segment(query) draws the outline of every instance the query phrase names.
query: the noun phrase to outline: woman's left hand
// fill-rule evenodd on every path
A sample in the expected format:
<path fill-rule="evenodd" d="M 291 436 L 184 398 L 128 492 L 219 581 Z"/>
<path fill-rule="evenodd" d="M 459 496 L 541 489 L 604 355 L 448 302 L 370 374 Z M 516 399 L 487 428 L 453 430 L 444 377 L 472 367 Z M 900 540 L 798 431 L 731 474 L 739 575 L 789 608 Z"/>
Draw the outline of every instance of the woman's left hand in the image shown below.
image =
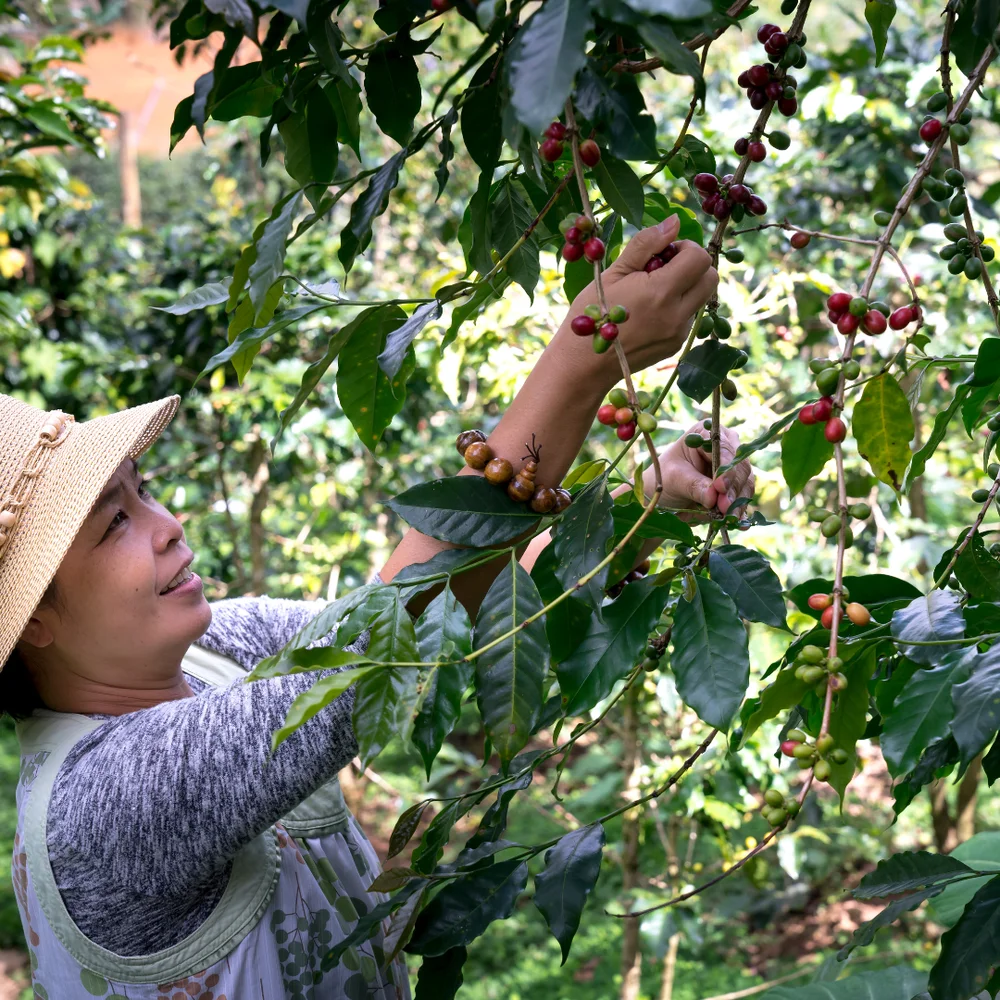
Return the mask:
<path fill-rule="evenodd" d="M 711 454 L 699 448 L 689 448 L 684 442 L 686 434 L 697 433 L 704 437 L 708 435 L 701 421 L 693 425 L 677 440 L 659 453 L 663 490 L 658 505 L 670 508 L 711 510 L 715 508 L 724 515 L 737 497 L 753 497 L 755 478 L 749 462 L 744 460 L 723 475 L 713 481 L 711 477 Z M 739 435 L 724 426 L 720 435 L 721 463 L 724 467 L 732 461 L 739 445 Z M 643 484 L 647 496 L 651 495 L 655 485 L 654 469 L 650 468 L 644 472 Z"/>

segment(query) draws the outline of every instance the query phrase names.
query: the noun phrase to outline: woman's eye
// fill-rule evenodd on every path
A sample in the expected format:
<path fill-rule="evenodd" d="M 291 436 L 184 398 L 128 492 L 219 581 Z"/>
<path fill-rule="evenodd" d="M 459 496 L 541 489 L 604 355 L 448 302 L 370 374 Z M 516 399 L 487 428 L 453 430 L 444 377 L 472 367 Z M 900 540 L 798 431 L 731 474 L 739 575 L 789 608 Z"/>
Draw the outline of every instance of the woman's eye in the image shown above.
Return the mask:
<path fill-rule="evenodd" d="M 114 517 L 109 525 L 109 530 L 114 528 L 123 523 L 127 518 L 127 516 L 123 510 L 119 510 Z"/>

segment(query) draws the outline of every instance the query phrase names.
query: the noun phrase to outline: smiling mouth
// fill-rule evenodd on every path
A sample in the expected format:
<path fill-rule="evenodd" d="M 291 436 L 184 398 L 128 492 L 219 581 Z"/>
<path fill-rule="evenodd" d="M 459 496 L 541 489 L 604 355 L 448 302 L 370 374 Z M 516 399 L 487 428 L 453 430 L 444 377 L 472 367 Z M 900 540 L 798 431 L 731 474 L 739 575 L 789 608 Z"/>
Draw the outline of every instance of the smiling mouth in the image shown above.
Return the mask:
<path fill-rule="evenodd" d="M 168 584 L 164 590 L 160 592 L 161 596 L 170 592 L 193 578 L 194 575 L 188 567 L 184 567 Z"/>

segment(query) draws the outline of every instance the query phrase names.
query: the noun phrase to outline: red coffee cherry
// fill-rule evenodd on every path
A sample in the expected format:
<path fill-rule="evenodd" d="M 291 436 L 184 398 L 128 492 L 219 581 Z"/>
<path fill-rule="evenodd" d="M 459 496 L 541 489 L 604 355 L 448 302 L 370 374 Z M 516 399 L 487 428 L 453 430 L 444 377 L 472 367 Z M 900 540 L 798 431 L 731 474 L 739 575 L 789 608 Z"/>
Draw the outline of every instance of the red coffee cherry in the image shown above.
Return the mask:
<path fill-rule="evenodd" d="M 828 308 L 832 311 L 842 312 L 848 309 L 852 296 L 845 292 L 836 292 L 829 296 L 827 303 Z"/>
<path fill-rule="evenodd" d="M 568 262 L 574 262 L 580 260 L 584 254 L 584 249 L 581 244 L 565 243 L 562 249 L 562 258 Z"/>
<path fill-rule="evenodd" d="M 564 238 L 567 243 L 582 243 L 583 241 L 584 234 L 578 227 L 574 226 L 568 229 L 564 235 Z"/>
<path fill-rule="evenodd" d="M 765 41 L 765 46 L 769 52 L 777 55 L 783 52 L 788 46 L 790 41 L 787 35 L 779 30 L 775 30 L 769 36 Z"/>
<path fill-rule="evenodd" d="M 761 162 L 766 158 L 767 152 L 765 145 L 759 141 L 754 141 L 749 144 L 748 149 L 748 155 L 752 162 Z"/>
<path fill-rule="evenodd" d="M 651 273 L 665 266 L 665 262 L 658 257 L 653 257 L 645 265 L 644 269 L 647 273 Z"/>
<path fill-rule="evenodd" d="M 784 89 L 783 81 L 779 80 L 772 80 L 765 86 L 765 93 L 768 99 L 775 101 L 781 99 L 783 95 Z"/>
<path fill-rule="evenodd" d="M 904 306 L 893 311 L 889 318 L 889 326 L 894 330 L 900 330 L 906 327 L 913 319 L 911 308 L 910 306 Z"/>
<path fill-rule="evenodd" d="M 554 162 L 560 158 L 563 152 L 564 147 L 562 142 L 556 139 L 548 138 L 540 145 L 540 155 L 548 162 Z"/>
<path fill-rule="evenodd" d="M 809 425 L 817 423 L 817 420 L 814 414 L 814 404 L 806 404 L 799 410 L 798 419 L 802 424 Z"/>
<path fill-rule="evenodd" d="M 834 620 L 834 609 L 832 604 L 821 614 L 821 624 L 823 628 L 830 629 L 832 628 Z M 843 611 L 841 611 L 838 621 L 843 619 Z"/>
<path fill-rule="evenodd" d="M 583 249 L 584 255 L 590 262 L 596 262 L 603 259 L 605 252 L 605 246 L 602 240 L 596 237 L 592 237 L 585 242 Z"/>
<path fill-rule="evenodd" d="M 785 740 L 780 745 L 781 752 L 786 756 L 793 757 L 795 748 L 800 745 L 796 742 L 791 740 Z"/>
<path fill-rule="evenodd" d="M 718 179 L 713 173 L 703 172 L 695 175 L 692 181 L 693 185 L 697 191 L 704 195 L 712 194 L 718 191 L 719 185 Z"/>
<path fill-rule="evenodd" d="M 601 160 L 601 152 L 599 147 L 594 140 L 588 139 L 581 143 L 579 149 L 581 159 L 589 168 L 594 166 Z"/>
<path fill-rule="evenodd" d="M 804 249 L 810 242 L 811 238 L 809 234 L 800 231 L 793 233 L 790 239 L 791 246 L 796 249 Z"/>
<path fill-rule="evenodd" d="M 571 328 L 574 333 L 581 337 L 593 335 L 596 329 L 596 322 L 589 316 L 582 314 L 575 317 L 571 322 Z"/>
<path fill-rule="evenodd" d="M 767 103 L 767 96 L 763 87 L 754 89 L 750 92 L 749 99 L 749 103 L 754 110 L 761 110 Z"/>
<path fill-rule="evenodd" d="M 636 424 L 633 420 L 632 422 L 618 426 L 616 432 L 619 439 L 625 441 L 631 440 L 635 436 L 636 430 Z"/>
<path fill-rule="evenodd" d="M 815 422 L 826 422 L 832 415 L 834 402 L 832 397 L 825 396 L 813 404 L 812 411 Z"/>
<path fill-rule="evenodd" d="M 845 610 L 847 616 L 853 624 L 860 626 L 867 626 L 871 621 L 871 615 L 868 609 L 859 603 L 855 602 L 847 605 Z"/>
<path fill-rule="evenodd" d="M 748 203 L 747 207 L 751 214 L 758 216 L 762 216 L 766 214 L 767 210 L 767 205 L 758 195 L 752 195 Z"/>
<path fill-rule="evenodd" d="M 887 321 L 885 316 L 878 310 L 871 310 L 863 317 L 863 323 L 866 330 L 871 334 L 875 335 L 883 333 L 887 326 Z"/>
<path fill-rule="evenodd" d="M 860 323 L 860 318 L 848 312 L 845 312 L 839 319 L 837 323 L 837 329 L 843 335 L 847 336 L 856 331 Z"/>
<path fill-rule="evenodd" d="M 780 113 L 786 117 L 790 117 L 796 114 L 798 106 L 797 98 L 783 98 L 777 102 L 777 107 Z"/>
<path fill-rule="evenodd" d="M 596 223 L 586 215 L 579 215 L 574 222 L 574 227 L 580 231 L 581 233 L 588 234 L 593 231 Z"/>
<path fill-rule="evenodd" d="M 721 221 L 731 215 L 733 207 L 733 202 L 728 199 L 719 198 L 717 197 L 712 214 Z"/>
<path fill-rule="evenodd" d="M 750 84 L 756 87 L 763 87 L 770 81 L 770 73 L 767 67 L 758 64 L 751 67 L 748 71 L 748 77 Z"/>
<path fill-rule="evenodd" d="M 845 311 L 834 311 L 832 310 L 828 312 L 828 320 L 835 326 L 840 322 L 841 317 L 845 315 Z"/>
<path fill-rule="evenodd" d="M 780 31 L 780 29 L 777 25 L 771 24 L 764 24 L 757 30 L 757 38 L 760 43 L 764 43 L 776 32 Z"/>
<path fill-rule="evenodd" d="M 832 605 L 833 599 L 831 594 L 821 594 L 817 593 L 810 596 L 808 600 L 808 604 L 811 609 L 820 611 L 824 611 Z"/>
<path fill-rule="evenodd" d="M 941 121 L 935 118 L 931 118 L 926 121 L 920 126 L 919 133 L 922 139 L 929 144 L 933 143 L 940 135 L 943 129 Z"/>
<path fill-rule="evenodd" d="M 615 420 L 618 425 L 626 425 L 630 423 L 634 420 L 634 412 L 630 407 L 626 406 L 617 409 L 615 413 Z"/>
<path fill-rule="evenodd" d="M 610 342 L 617 338 L 619 331 L 618 325 L 612 322 L 608 322 L 601 325 L 599 332 L 601 337 L 605 340 Z"/>
<path fill-rule="evenodd" d="M 567 134 L 567 129 L 565 125 L 558 121 L 554 121 L 547 128 L 543 134 L 547 137 L 559 141 L 564 140 Z"/>
<path fill-rule="evenodd" d="M 451 8 L 452 5 L 451 0 L 431 0 L 432 9 L 439 13 L 446 11 Z"/>
<path fill-rule="evenodd" d="M 744 204 L 748 203 L 751 197 L 751 192 L 749 188 L 742 184 L 732 184 L 729 188 L 729 197 L 738 204 Z"/>
<path fill-rule="evenodd" d="M 842 442 L 845 439 L 847 430 L 846 425 L 842 419 L 838 417 L 833 417 L 826 422 L 824 429 L 824 435 L 829 442 L 834 443 Z"/>
<path fill-rule="evenodd" d="M 597 419 L 602 425 L 613 426 L 617 423 L 615 417 L 617 409 L 613 404 L 608 403 L 601 406 L 597 413 Z"/>
<path fill-rule="evenodd" d="M 746 89 L 750 84 L 748 71 L 744 70 L 739 75 L 737 79 L 738 86 L 742 89 Z"/>

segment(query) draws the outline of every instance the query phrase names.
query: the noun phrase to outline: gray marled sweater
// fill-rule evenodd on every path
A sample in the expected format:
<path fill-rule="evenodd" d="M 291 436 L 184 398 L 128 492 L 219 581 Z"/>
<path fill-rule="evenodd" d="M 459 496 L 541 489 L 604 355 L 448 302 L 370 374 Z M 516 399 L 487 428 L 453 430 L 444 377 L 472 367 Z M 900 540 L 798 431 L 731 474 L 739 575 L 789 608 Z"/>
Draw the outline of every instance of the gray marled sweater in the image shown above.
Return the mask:
<path fill-rule="evenodd" d="M 189 677 L 195 696 L 118 716 L 95 716 L 107 720 L 74 748 L 60 769 L 49 805 L 47 842 L 55 878 L 70 915 L 85 934 L 101 946 L 123 955 L 149 954 L 177 942 L 203 923 L 223 894 L 234 854 L 346 766 L 358 751 L 351 723 L 352 689 L 297 731 L 268 759 L 271 733 L 281 726 L 293 699 L 330 670 L 213 688 Z M 212 604 L 213 623 L 197 644 L 232 658 L 247 670 L 276 652 L 323 607 L 323 603 L 262 598 L 230 599 Z M 366 635 L 357 641 L 363 650 Z"/>

